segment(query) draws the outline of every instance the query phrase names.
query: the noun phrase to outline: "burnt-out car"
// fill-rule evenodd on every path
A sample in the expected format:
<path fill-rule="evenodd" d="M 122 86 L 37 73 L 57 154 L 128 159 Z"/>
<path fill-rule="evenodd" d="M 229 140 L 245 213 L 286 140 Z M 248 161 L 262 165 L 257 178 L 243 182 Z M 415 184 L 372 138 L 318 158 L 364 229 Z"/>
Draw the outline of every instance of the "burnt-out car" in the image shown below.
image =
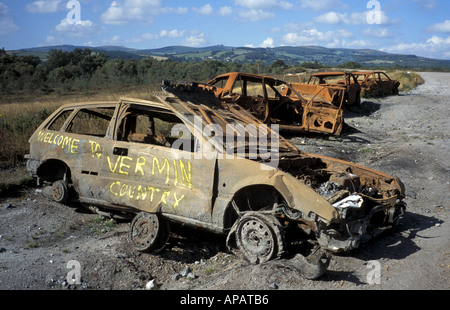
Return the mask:
<path fill-rule="evenodd" d="M 250 112 L 264 123 L 269 124 L 278 124 L 280 129 L 284 133 L 320 133 L 325 134 L 340 135 L 343 129 L 344 121 L 342 106 L 342 101 L 332 99 L 333 102 L 321 96 L 321 91 L 311 95 L 305 96 L 300 94 L 288 83 L 282 80 L 268 76 L 238 72 L 230 72 L 216 77 L 202 86 L 212 88 L 217 98 L 226 103 L 234 103 L 242 107 Z M 337 93 L 336 97 L 342 98 Z"/>
<path fill-rule="evenodd" d="M 306 83 L 298 82 L 294 82 L 290 84 L 300 93 L 304 95 L 313 95 L 317 93 L 321 90 L 320 96 L 321 96 L 338 105 L 340 104 L 341 100 L 344 99 L 344 105 L 359 105 L 361 101 L 361 88 L 353 74 L 348 72 L 321 72 L 312 74 Z"/>
<path fill-rule="evenodd" d="M 76 201 L 102 213 L 109 212 L 115 216 L 131 218 L 129 240 L 138 251 L 160 252 L 170 237 L 170 226 L 179 223 L 225 236 L 228 248 L 250 262 L 259 263 L 274 260 L 301 271 L 305 277 L 316 278 L 324 272 L 329 261 L 331 252 L 345 252 L 358 247 L 359 243 L 374 233 L 393 226 L 397 223 L 404 209 L 404 187 L 399 179 L 353 163 L 318 155 L 304 153 L 279 135 L 276 126 L 267 126 L 238 105 L 230 104 L 226 107 L 211 93 L 197 89 L 193 91 L 166 88 L 164 92 L 157 94 L 158 102 L 125 98 L 116 103 L 107 102 L 68 104 L 62 106 L 40 125 L 31 137 L 27 165 L 31 175 L 37 178 L 38 184 L 58 202 Z M 292 252 L 291 245 L 311 241 L 314 247 L 311 253 Z"/>
<path fill-rule="evenodd" d="M 385 72 L 379 71 L 359 71 L 353 73 L 361 87 L 361 95 L 367 97 L 373 97 L 391 95 L 398 95 L 399 91 L 399 87 L 401 83 L 397 80 L 391 79 Z"/>

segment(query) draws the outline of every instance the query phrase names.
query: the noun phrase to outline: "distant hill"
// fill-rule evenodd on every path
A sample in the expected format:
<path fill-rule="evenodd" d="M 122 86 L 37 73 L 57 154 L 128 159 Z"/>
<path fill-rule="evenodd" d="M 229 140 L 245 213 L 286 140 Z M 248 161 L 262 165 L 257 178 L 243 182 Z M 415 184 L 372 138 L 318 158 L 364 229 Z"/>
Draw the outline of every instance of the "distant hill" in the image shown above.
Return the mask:
<path fill-rule="evenodd" d="M 134 59 L 139 59 L 150 56 L 167 58 L 179 61 L 188 61 L 192 62 L 211 59 L 223 62 L 240 62 L 245 63 L 260 62 L 269 65 L 278 60 L 282 60 L 288 65 L 300 65 L 304 62 L 316 62 L 330 66 L 337 66 L 351 61 L 356 62 L 365 67 L 378 67 L 401 66 L 415 68 L 433 68 L 450 69 L 450 60 L 431 59 L 414 55 L 406 55 L 387 53 L 379 50 L 365 49 L 328 48 L 317 46 L 302 46 L 296 47 L 288 46 L 269 48 L 232 47 L 221 45 L 202 47 L 171 46 L 154 49 L 135 49 L 119 46 L 102 46 L 98 47 L 63 45 L 48 46 L 9 51 L 19 56 L 34 54 L 45 60 L 46 54 L 53 49 L 65 51 L 72 51 L 77 48 L 83 49 L 88 48 L 94 51 L 101 52 L 113 58 Z"/>

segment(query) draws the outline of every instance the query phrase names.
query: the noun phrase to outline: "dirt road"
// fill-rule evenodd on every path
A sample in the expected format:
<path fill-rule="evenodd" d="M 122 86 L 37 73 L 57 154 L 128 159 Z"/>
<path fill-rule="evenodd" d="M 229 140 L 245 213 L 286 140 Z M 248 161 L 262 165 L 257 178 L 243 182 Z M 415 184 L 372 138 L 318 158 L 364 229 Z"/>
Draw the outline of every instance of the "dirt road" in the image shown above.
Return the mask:
<path fill-rule="evenodd" d="M 127 242 L 129 222 L 114 222 L 75 206 L 66 206 L 49 201 L 32 188 L 0 201 L 0 290 L 23 289 L 125 289 L 144 289 L 153 282 L 154 288 L 165 290 L 179 289 L 204 290 L 240 289 L 249 290 L 349 289 L 364 290 L 413 289 L 450 289 L 450 227 L 449 223 L 450 199 L 450 74 L 436 73 L 421 73 L 427 83 L 411 92 L 378 100 L 363 100 L 361 107 L 345 113 L 348 130 L 342 137 L 295 137 L 290 139 L 306 152 L 318 153 L 352 161 L 399 177 L 405 183 L 408 207 L 400 225 L 392 232 L 382 235 L 345 256 L 333 256 L 327 273 L 315 281 L 305 279 L 295 272 L 277 267 L 271 262 L 261 265 L 249 265 L 226 251 L 224 238 L 189 230 L 185 227 L 175 227 L 167 248 L 158 255 L 136 253 Z M 80 284 L 68 284 L 68 280 L 81 276 Z"/>

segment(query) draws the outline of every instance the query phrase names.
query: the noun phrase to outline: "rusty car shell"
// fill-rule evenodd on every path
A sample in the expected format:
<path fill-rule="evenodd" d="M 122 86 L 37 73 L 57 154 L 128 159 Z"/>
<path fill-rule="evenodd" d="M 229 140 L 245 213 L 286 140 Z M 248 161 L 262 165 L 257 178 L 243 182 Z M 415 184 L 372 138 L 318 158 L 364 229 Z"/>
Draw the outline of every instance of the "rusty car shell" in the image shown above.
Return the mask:
<path fill-rule="evenodd" d="M 224 108 L 214 95 L 202 91 L 182 92 L 167 89 L 157 95 L 158 102 L 137 99 L 123 98 L 118 103 L 110 102 L 67 104 L 60 107 L 40 125 L 31 137 L 27 165 L 29 171 L 57 202 L 78 201 L 99 211 L 133 218 L 130 227 L 130 240 L 145 240 L 133 243 L 139 251 L 160 251 L 169 237 L 170 223 L 180 223 L 227 236 L 227 245 L 250 262 L 257 263 L 286 257 L 289 239 L 314 240 L 320 250 L 326 252 L 346 252 L 359 246 L 359 242 L 374 231 L 395 226 L 404 208 L 404 186 L 398 178 L 346 161 L 303 152 L 282 137 L 274 130 L 237 105 L 231 104 Z M 204 129 L 213 124 L 215 129 L 239 125 L 265 126 L 262 136 L 258 132 L 258 140 L 244 140 L 243 145 L 248 147 L 251 141 L 259 146 L 261 139 L 271 136 L 265 146 L 250 156 L 250 148 L 244 148 L 244 153 L 236 154 L 236 144 L 228 142 L 218 129 L 214 134 Z M 137 118 L 142 115 L 176 124 L 187 130 L 192 136 L 177 136 L 166 132 L 164 143 L 137 132 Z M 322 274 L 326 261 L 322 255 L 314 262 L 306 261 L 316 267 L 307 277 L 316 278 Z M 297 266 L 306 258 L 298 253 Z M 95 121 L 96 126 L 86 129 L 86 123 Z M 194 148 L 180 148 L 177 141 Z M 272 142 L 278 148 L 268 150 Z M 243 135 L 257 135 L 250 130 Z M 76 129 L 79 120 L 85 125 Z M 81 112 L 84 118 L 77 120 Z M 148 135 L 157 135 L 155 130 Z"/>
<path fill-rule="evenodd" d="M 340 104 L 341 100 L 344 100 L 344 105 L 359 105 L 361 101 L 361 88 L 353 74 L 348 72 L 321 72 L 311 74 L 311 75 L 306 83 L 302 83 L 301 81 L 292 83 L 291 84 L 299 93 L 305 96 L 317 94 L 320 90 L 320 96 L 333 103 L 336 105 Z M 344 95 L 344 99 L 340 97 Z"/>
<path fill-rule="evenodd" d="M 399 91 L 400 81 L 391 79 L 385 72 L 381 71 L 359 71 L 353 73 L 356 78 L 358 83 L 361 87 L 361 96 L 372 97 L 391 95 L 398 95 Z"/>
<path fill-rule="evenodd" d="M 206 85 L 212 88 L 217 98 L 226 103 L 234 103 L 239 105 L 249 111 L 264 123 L 269 124 L 279 124 L 281 132 L 294 134 L 303 133 L 318 133 L 336 135 L 340 135 L 343 129 L 344 121 L 342 106 L 342 101 L 335 104 L 328 100 L 320 96 L 321 91 L 306 98 L 300 94 L 288 83 L 273 77 L 248 73 L 236 72 L 232 72 L 220 75 L 209 81 Z"/>

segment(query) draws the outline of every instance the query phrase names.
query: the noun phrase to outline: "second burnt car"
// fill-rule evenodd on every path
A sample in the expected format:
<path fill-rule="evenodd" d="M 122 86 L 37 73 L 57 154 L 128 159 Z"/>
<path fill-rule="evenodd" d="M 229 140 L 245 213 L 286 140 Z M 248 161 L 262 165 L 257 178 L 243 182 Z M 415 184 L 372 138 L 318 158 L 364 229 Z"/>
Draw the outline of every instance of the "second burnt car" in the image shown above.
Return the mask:
<path fill-rule="evenodd" d="M 398 95 L 399 89 L 401 83 L 397 80 L 391 79 L 385 72 L 379 71 L 359 71 L 353 73 L 361 87 L 361 95 L 368 97 L 374 97 L 390 95 Z"/>
<path fill-rule="evenodd" d="M 277 134 L 276 130 L 264 124 L 234 103 L 226 107 L 207 91 L 189 91 L 166 88 L 164 93 L 157 94 L 159 102 L 125 98 L 116 103 L 107 102 L 68 104 L 62 106 L 40 125 L 31 137 L 27 168 L 55 201 L 68 203 L 74 200 L 102 213 L 109 212 L 115 216 L 131 218 L 129 240 L 136 250 L 156 253 L 163 249 L 170 235 L 170 226 L 179 223 L 226 236 L 228 248 L 253 264 L 273 260 L 298 270 L 307 278 L 317 278 L 325 271 L 329 260 L 329 252 L 345 252 L 358 247 L 359 243 L 374 233 L 396 225 L 404 209 L 404 186 L 398 178 L 352 163 L 319 155 L 304 153 Z M 315 248 L 310 254 L 293 251 L 297 242 L 311 242 Z"/>
<path fill-rule="evenodd" d="M 341 134 L 344 124 L 342 105 L 343 100 L 339 100 L 341 94 L 335 94 L 336 99 L 331 101 L 321 96 L 323 92 L 319 90 L 314 94 L 303 96 L 288 83 L 282 80 L 273 77 L 261 75 L 239 72 L 230 72 L 218 76 L 205 84 L 198 84 L 201 86 L 213 89 L 215 96 L 225 103 L 233 103 L 242 107 L 247 110 L 264 123 L 269 124 L 279 124 L 281 132 L 288 133 L 317 133 L 337 135 Z"/>

